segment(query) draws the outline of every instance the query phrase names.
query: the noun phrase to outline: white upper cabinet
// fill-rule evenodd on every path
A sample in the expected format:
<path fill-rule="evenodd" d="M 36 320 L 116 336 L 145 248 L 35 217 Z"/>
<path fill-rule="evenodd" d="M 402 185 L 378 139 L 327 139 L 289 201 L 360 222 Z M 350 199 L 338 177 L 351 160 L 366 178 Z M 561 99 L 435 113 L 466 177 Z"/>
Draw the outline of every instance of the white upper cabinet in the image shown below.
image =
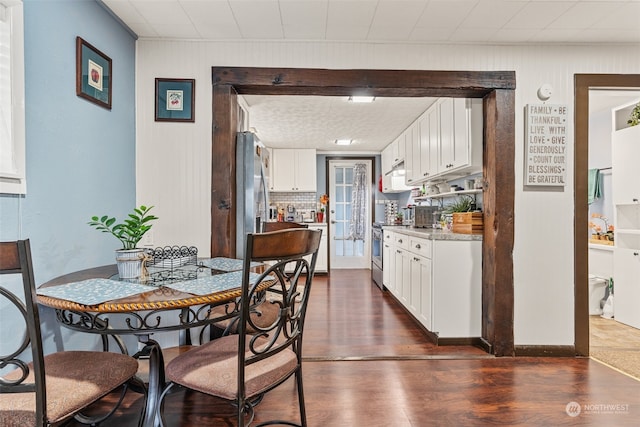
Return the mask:
<path fill-rule="evenodd" d="M 413 186 L 422 179 L 421 166 L 421 160 L 420 125 L 419 121 L 415 121 L 405 133 L 405 158 L 404 162 L 405 166 L 405 184 L 409 186 Z"/>
<path fill-rule="evenodd" d="M 316 164 L 316 149 L 272 149 L 272 170 L 271 191 L 278 192 L 317 192 Z"/>
<path fill-rule="evenodd" d="M 435 105 L 426 112 L 429 124 L 429 163 L 422 163 L 425 167 L 424 174 L 425 172 L 429 178 L 438 177 L 440 160 L 440 151 L 439 149 L 440 145 L 439 141 L 440 135 L 440 129 L 439 108 Z"/>
<path fill-rule="evenodd" d="M 382 150 L 381 155 L 381 164 L 382 174 L 385 175 L 392 171 L 393 161 L 394 157 L 392 143 Z"/>
<path fill-rule="evenodd" d="M 394 160 L 394 165 L 404 162 L 406 153 L 406 135 L 407 134 L 403 133 L 393 142 L 394 146 L 394 152 L 396 153 L 396 157 Z"/>
<path fill-rule="evenodd" d="M 430 135 L 430 123 L 428 114 L 425 114 L 419 118 L 418 123 L 419 130 L 418 135 L 418 141 L 420 157 L 420 168 L 414 176 L 416 177 L 416 181 L 428 179 L 431 171 L 431 158 Z"/>
<path fill-rule="evenodd" d="M 439 113 L 439 152 L 440 152 L 437 172 L 440 173 L 446 172 L 454 166 L 453 160 L 454 152 L 454 107 L 453 98 L 445 98 L 438 101 L 437 106 Z"/>
<path fill-rule="evenodd" d="M 625 204 L 636 204 L 640 203 L 640 169 L 637 165 L 637 162 L 640 158 L 640 125 L 619 130 L 614 131 L 612 141 L 613 199 L 614 205 Z"/>
<path fill-rule="evenodd" d="M 383 149 L 381 153 L 381 163 L 383 187 L 382 192 L 385 193 L 396 193 L 410 190 L 412 188 L 405 185 L 405 177 L 402 175 L 397 175 L 392 172 L 393 166 L 399 163 L 398 147 L 399 139 L 396 140 Z"/>
<path fill-rule="evenodd" d="M 465 174 L 479 172 L 482 167 L 482 140 L 483 136 L 482 117 L 482 100 L 476 99 L 450 98 L 443 98 L 437 102 L 439 117 L 438 123 L 439 125 L 437 174 L 447 174 L 454 172 Z M 431 169 L 431 175 L 435 175 Z"/>
<path fill-rule="evenodd" d="M 481 99 L 448 98 L 440 98 L 397 138 L 382 151 L 383 174 L 387 173 L 396 165 L 404 161 L 406 189 L 415 187 L 421 183 L 435 179 L 449 179 L 482 172 L 483 138 L 483 116 Z"/>

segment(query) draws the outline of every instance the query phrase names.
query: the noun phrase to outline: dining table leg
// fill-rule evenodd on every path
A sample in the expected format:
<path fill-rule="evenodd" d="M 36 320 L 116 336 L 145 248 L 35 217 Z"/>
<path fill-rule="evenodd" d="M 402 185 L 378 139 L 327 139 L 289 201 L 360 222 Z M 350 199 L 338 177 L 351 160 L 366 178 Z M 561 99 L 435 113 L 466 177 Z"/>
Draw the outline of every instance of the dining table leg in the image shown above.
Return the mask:
<path fill-rule="evenodd" d="M 134 357 L 148 359 L 149 369 L 149 374 L 146 406 L 142 426 L 145 427 L 153 427 L 159 425 L 159 421 L 156 421 L 155 417 L 159 401 L 160 395 L 165 386 L 165 378 L 164 359 L 160 345 L 155 341 L 150 339 L 148 335 L 139 335 L 138 340 L 145 345 Z"/>

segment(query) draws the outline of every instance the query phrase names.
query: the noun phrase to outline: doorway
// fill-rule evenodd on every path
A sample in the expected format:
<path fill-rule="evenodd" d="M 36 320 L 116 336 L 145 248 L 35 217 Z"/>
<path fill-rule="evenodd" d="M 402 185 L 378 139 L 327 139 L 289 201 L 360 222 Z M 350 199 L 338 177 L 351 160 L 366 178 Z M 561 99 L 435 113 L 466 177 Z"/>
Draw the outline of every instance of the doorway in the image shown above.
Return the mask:
<path fill-rule="evenodd" d="M 486 351 L 498 356 L 514 356 L 514 274 L 513 269 L 515 174 L 515 71 L 443 71 L 407 70 L 266 68 L 256 67 L 212 67 L 213 97 L 212 101 L 213 109 L 211 214 L 212 230 L 221 230 L 211 235 L 211 256 L 228 256 L 235 252 L 236 228 L 233 205 L 236 197 L 235 183 L 228 176 L 235 176 L 235 130 L 237 126 L 237 96 L 245 94 L 268 95 L 300 95 L 349 96 L 359 92 L 373 96 L 400 97 L 441 97 L 482 98 L 484 129 L 483 170 L 485 185 L 484 193 L 484 222 L 492 227 L 485 227 L 483 236 L 482 297 L 482 331 L 481 344 Z"/>
<path fill-rule="evenodd" d="M 575 128 L 574 203 L 575 207 L 574 236 L 574 270 L 575 290 L 574 313 L 575 343 L 575 354 L 581 356 L 589 356 L 589 305 L 588 252 L 588 226 L 589 218 L 587 197 L 588 193 L 589 125 L 589 96 L 590 90 L 599 89 L 625 89 L 640 88 L 640 75 L 598 74 L 576 74 L 574 79 L 575 99 Z"/>
<path fill-rule="evenodd" d="M 327 159 L 328 166 L 327 170 L 329 194 L 329 228 L 328 232 L 330 265 L 332 269 L 369 269 L 371 265 L 371 243 L 370 238 L 372 219 L 373 215 L 370 202 L 372 195 L 372 160 L 350 159 L 339 160 Z"/>

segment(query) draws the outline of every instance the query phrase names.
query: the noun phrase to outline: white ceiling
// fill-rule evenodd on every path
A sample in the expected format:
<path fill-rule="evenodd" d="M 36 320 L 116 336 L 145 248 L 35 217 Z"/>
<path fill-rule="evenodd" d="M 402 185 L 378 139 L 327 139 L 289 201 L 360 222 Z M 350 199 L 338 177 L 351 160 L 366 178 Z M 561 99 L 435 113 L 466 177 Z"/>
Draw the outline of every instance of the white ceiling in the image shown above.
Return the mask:
<path fill-rule="evenodd" d="M 141 38 L 165 38 L 217 40 L 328 40 L 379 42 L 511 43 L 611 43 L 640 42 L 640 0 L 429 0 L 101 0 Z"/>
<path fill-rule="evenodd" d="M 252 0 L 101 0 L 105 5 L 142 39 L 231 40 L 288 40 L 417 43 L 528 44 L 553 43 L 591 44 L 596 43 L 640 43 L 640 0 L 569 0 Z M 327 151 L 379 151 L 396 137 L 434 101 L 430 98 L 379 98 L 372 104 L 352 104 L 338 97 L 260 96 L 244 96 L 250 107 L 251 126 L 255 127 L 261 140 L 269 147 L 315 148 Z M 628 93 L 596 93 L 590 100 L 591 111 L 627 102 Z M 332 143 L 337 138 L 353 138 L 355 143 L 349 147 L 338 147 Z"/>
<path fill-rule="evenodd" d="M 259 137 L 264 144 L 273 148 L 313 148 L 326 151 L 380 151 L 392 141 L 434 102 L 436 98 L 377 98 L 374 102 L 365 104 L 349 102 L 347 97 L 308 96 L 266 96 L 244 95 L 249 106 L 251 126 L 256 128 Z M 353 139 L 353 144 L 348 147 L 335 145 L 335 139 Z"/>

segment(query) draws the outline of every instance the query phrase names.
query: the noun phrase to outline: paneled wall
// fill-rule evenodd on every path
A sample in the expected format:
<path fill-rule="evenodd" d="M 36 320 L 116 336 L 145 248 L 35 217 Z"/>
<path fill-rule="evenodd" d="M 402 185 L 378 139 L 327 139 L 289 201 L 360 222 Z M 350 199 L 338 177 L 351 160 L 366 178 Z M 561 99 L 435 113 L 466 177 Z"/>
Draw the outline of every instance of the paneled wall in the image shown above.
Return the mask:
<path fill-rule="evenodd" d="M 535 93 L 544 82 L 550 84 L 555 92 L 549 103 L 568 105 L 571 118 L 573 114 L 573 80 L 576 73 L 640 73 L 640 66 L 637 59 L 638 45 L 606 46 L 497 46 L 284 42 L 196 42 L 138 41 L 137 86 L 137 200 L 155 204 L 163 221 L 155 231 L 155 244 L 183 243 L 209 248 L 210 222 L 211 66 L 300 67 L 342 69 L 365 68 L 380 69 L 465 70 L 512 70 L 516 72 L 516 169 L 514 274 L 515 298 L 515 345 L 574 345 L 573 216 L 573 144 L 568 147 L 567 185 L 562 189 L 553 191 L 525 190 L 523 186 L 524 106 L 540 102 Z M 157 123 L 153 121 L 154 77 L 196 78 L 196 122 L 192 124 Z M 571 122 L 568 139 L 573 142 L 574 134 Z"/>

